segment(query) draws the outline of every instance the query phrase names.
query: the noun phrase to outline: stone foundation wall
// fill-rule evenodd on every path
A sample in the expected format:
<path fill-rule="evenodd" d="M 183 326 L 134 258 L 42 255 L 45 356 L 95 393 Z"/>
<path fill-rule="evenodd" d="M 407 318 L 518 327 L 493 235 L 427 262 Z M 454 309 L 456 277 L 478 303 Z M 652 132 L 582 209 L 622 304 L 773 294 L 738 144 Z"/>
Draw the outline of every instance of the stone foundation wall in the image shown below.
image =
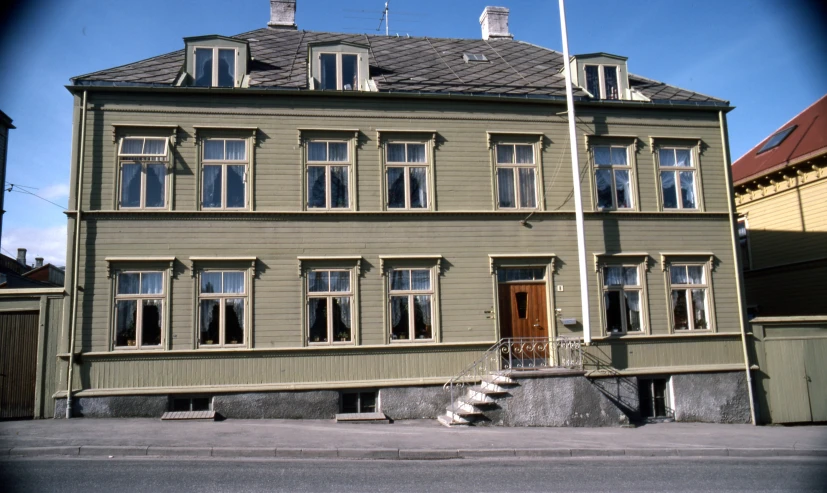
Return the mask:
<path fill-rule="evenodd" d="M 380 405 L 381 409 L 392 420 L 414 419 L 434 419 L 443 414 L 450 400 L 450 393 L 441 386 L 430 386 L 426 387 L 397 387 L 383 388 L 379 390 Z"/>
<path fill-rule="evenodd" d="M 682 374 L 672 376 L 672 388 L 674 392 L 675 417 L 676 421 L 681 421 L 715 423 L 747 423 L 751 422 L 749 398 L 745 371 L 734 372 Z"/>

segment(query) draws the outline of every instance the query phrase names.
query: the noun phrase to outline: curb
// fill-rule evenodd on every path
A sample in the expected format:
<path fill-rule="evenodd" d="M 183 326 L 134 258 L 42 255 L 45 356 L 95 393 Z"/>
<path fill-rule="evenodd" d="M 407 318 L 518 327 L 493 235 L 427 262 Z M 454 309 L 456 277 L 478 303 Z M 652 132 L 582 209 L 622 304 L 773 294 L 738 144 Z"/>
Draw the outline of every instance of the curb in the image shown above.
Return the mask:
<path fill-rule="evenodd" d="M 135 456 L 152 457 L 221 457 L 225 458 L 242 457 L 310 459 L 328 459 L 332 458 L 374 460 L 435 460 L 489 458 L 536 457 L 584 458 L 595 457 L 664 457 L 669 456 L 692 457 L 827 457 L 827 449 L 749 448 L 687 448 L 681 449 L 659 448 L 608 449 L 560 448 L 538 449 L 409 449 L 379 448 L 375 449 L 333 448 L 328 449 L 314 448 L 213 447 L 133 446 L 106 446 L 85 445 L 81 446 L 57 446 L 0 448 L 0 457 L 84 456 L 93 457 L 131 457 Z"/>

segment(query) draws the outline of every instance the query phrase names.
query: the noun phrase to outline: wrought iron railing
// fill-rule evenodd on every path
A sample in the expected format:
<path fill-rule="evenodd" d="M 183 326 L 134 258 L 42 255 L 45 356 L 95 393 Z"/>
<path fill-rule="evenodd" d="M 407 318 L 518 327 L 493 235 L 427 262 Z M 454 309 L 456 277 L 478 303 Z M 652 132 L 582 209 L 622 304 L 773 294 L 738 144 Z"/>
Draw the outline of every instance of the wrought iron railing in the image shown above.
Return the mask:
<path fill-rule="evenodd" d="M 505 338 L 494 344 L 479 358 L 445 384 L 444 388 L 450 390 L 452 405 L 465 386 L 469 384 L 473 385 L 481 381 L 483 376 L 495 372 L 505 370 L 523 370 L 557 368 L 583 369 L 582 347 L 580 339 L 560 337 L 556 339 L 542 338 Z"/>

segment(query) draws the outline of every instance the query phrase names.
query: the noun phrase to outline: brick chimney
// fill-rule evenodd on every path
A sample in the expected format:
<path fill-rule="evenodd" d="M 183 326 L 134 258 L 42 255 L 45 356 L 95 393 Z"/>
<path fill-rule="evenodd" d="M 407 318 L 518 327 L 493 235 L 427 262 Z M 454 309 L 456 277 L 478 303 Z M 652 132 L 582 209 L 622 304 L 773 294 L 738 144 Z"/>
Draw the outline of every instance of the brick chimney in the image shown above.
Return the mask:
<path fill-rule="evenodd" d="M 482 31 L 482 39 L 486 40 L 490 39 L 505 38 L 510 39 L 514 37 L 509 33 L 508 25 L 509 9 L 505 7 L 491 6 L 486 6 L 479 20 Z"/>
<path fill-rule="evenodd" d="M 24 248 L 18 248 L 17 251 L 17 262 L 21 264 L 22 265 L 26 265 L 26 256 L 27 250 Z"/>
<path fill-rule="evenodd" d="M 35 268 L 38 268 L 43 267 L 44 263 L 44 258 L 42 257 L 36 257 L 35 260 Z"/>
<path fill-rule="evenodd" d="M 297 30 L 297 25 L 295 24 L 296 4 L 296 0 L 270 0 L 270 20 L 268 23 L 268 27 L 279 29 L 286 29 Z"/>

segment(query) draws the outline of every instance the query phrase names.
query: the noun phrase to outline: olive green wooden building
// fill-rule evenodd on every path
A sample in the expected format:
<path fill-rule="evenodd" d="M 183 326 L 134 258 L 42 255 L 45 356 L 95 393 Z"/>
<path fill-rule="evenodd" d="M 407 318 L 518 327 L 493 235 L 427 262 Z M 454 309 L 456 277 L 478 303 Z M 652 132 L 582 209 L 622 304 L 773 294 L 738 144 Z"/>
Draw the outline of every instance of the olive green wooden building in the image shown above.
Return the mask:
<path fill-rule="evenodd" d="M 408 38 L 301 31 L 294 27 L 295 2 L 273 1 L 273 15 L 267 28 L 232 37 L 206 36 L 184 39 L 183 50 L 71 79 L 75 109 L 65 322 L 61 333 L 57 415 L 64 413 L 69 369 L 74 415 L 151 415 L 210 398 L 213 408 L 230 417 L 328 417 L 351 404 L 384 412 L 392 418 L 435 417 L 434 412 L 398 404 L 406 399 L 449 404 L 441 387 L 503 337 L 583 338 L 574 207 L 563 70 L 569 62 L 574 76 L 593 344 L 583 348 L 586 376 L 606 389 L 623 387 L 635 414 L 639 387 L 664 404 L 656 415 L 688 420 L 743 421 L 750 419 L 725 120 L 730 103 L 628 73 L 626 58 L 599 52 L 564 60 L 560 53 L 513 39 L 507 28 L 508 9 L 487 8 L 482 17 L 483 39 Z"/>

